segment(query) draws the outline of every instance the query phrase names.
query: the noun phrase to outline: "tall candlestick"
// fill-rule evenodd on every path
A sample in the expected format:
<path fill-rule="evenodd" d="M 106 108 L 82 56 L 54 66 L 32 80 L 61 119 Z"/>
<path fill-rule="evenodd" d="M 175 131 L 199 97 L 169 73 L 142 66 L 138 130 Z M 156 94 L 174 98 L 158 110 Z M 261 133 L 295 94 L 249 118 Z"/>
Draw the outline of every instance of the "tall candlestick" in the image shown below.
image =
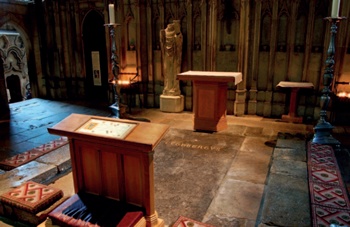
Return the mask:
<path fill-rule="evenodd" d="M 114 24 L 115 22 L 115 17 L 114 4 L 109 4 L 109 22 L 110 24 Z"/>
<path fill-rule="evenodd" d="M 332 5 L 332 9 L 331 16 L 332 18 L 336 18 L 340 15 L 339 14 L 340 0 L 333 0 Z"/>
<path fill-rule="evenodd" d="M 108 108 L 110 108 L 112 112 L 112 116 L 111 117 L 119 118 L 120 117 L 119 110 L 119 96 L 117 86 L 118 86 L 119 74 L 118 76 L 119 71 L 119 67 L 117 61 L 116 49 L 115 32 L 115 28 L 118 24 L 112 23 L 106 25 L 109 29 L 110 33 L 111 47 L 111 63 L 112 67 L 113 79 L 109 80 L 109 81 L 113 87 L 114 101 L 113 99 L 114 103 Z"/>
<path fill-rule="evenodd" d="M 331 100 L 332 89 L 332 85 L 334 76 L 334 68 L 335 62 L 334 58 L 335 54 L 335 44 L 337 29 L 337 24 L 344 18 L 337 15 L 325 18 L 332 24 L 330 29 L 331 33 L 329 45 L 327 52 L 328 57 L 325 62 L 325 71 L 323 75 L 323 84 L 324 88 L 322 90 L 322 96 L 320 97 L 320 101 L 321 109 L 319 113 L 320 117 L 317 124 L 314 128 L 315 133 L 312 141 L 313 143 L 322 144 L 334 145 L 339 147 L 340 142 L 333 137 L 332 138 L 331 132 L 334 127 L 327 121 L 327 116 L 328 106 Z M 336 1 L 334 0 L 333 4 L 337 5 Z"/>

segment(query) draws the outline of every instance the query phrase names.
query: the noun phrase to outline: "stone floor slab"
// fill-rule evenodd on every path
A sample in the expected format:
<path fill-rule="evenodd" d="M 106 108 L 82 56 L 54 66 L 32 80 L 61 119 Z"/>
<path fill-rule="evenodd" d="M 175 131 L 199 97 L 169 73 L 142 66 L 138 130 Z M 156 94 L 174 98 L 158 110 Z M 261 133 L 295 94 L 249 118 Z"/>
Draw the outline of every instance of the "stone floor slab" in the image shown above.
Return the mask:
<path fill-rule="evenodd" d="M 207 221 L 215 214 L 228 218 L 247 219 L 255 220 L 258 214 L 259 209 L 262 195 L 263 194 L 264 186 L 263 184 L 256 184 L 249 182 L 239 181 L 226 177 L 220 186 L 216 195 L 206 213 L 202 221 Z M 245 209 L 241 209 L 242 206 Z"/>
<path fill-rule="evenodd" d="M 261 211 L 261 215 L 258 219 L 258 224 L 264 224 L 270 226 L 311 226 L 310 209 L 310 205 L 307 179 L 297 178 L 291 176 L 280 174 L 270 174 L 268 182 L 264 192 L 264 202 Z"/>
<path fill-rule="evenodd" d="M 245 137 L 244 141 L 240 149 L 242 151 L 249 152 L 253 154 L 255 154 L 259 151 L 259 155 L 263 153 L 266 153 L 271 155 L 273 149 L 269 146 L 265 145 L 265 143 L 267 140 L 267 138 L 263 137 Z"/>
<path fill-rule="evenodd" d="M 213 225 L 217 227 L 254 227 L 255 225 L 255 220 L 243 219 L 234 218 L 230 217 L 227 217 L 219 215 L 213 215 L 209 217 L 207 217 L 206 223 Z"/>
<path fill-rule="evenodd" d="M 205 213 L 226 173 L 231 165 L 234 158 L 243 141 L 243 137 L 224 134 L 215 134 L 196 132 L 186 130 L 170 129 L 156 148 L 154 157 L 155 175 L 155 195 L 156 209 L 160 217 L 168 224 L 177 219 L 179 215 L 191 218 L 195 220 L 201 220 Z"/>
<path fill-rule="evenodd" d="M 57 166 L 59 172 L 63 172 L 71 168 L 70 155 L 69 144 L 67 144 L 63 146 L 58 148 L 53 151 L 38 158 L 35 160 L 38 162 L 45 164 Z"/>
<path fill-rule="evenodd" d="M 20 185 L 24 182 L 29 180 L 33 180 L 37 182 L 41 182 L 45 179 L 47 179 L 46 177 L 55 175 L 57 174 L 57 170 L 56 166 L 52 165 L 49 165 L 41 163 L 34 161 L 33 161 L 24 165 L 0 175 L 0 194 L 5 192 L 10 188 L 16 187 Z"/>
<path fill-rule="evenodd" d="M 306 144 L 304 139 L 302 140 L 297 138 L 287 139 L 283 139 L 279 138 L 276 145 L 276 148 L 291 148 L 301 150 L 305 150 Z"/>
<path fill-rule="evenodd" d="M 274 174 L 278 174 L 299 178 L 306 180 L 307 178 L 307 166 L 306 162 L 295 161 L 289 160 L 284 160 L 274 159 L 272 163 L 270 171 L 270 173 Z"/>
<path fill-rule="evenodd" d="M 306 153 L 305 148 L 301 149 L 287 148 L 275 148 L 274 151 L 273 158 L 275 159 L 279 159 L 290 160 L 306 162 Z"/>
<path fill-rule="evenodd" d="M 232 179 L 239 180 L 247 181 L 253 183 L 260 184 L 264 184 L 269 170 L 269 166 L 271 158 L 271 152 L 263 152 L 258 155 L 250 152 L 240 151 L 237 155 L 230 168 L 227 174 L 227 176 L 231 177 Z"/>

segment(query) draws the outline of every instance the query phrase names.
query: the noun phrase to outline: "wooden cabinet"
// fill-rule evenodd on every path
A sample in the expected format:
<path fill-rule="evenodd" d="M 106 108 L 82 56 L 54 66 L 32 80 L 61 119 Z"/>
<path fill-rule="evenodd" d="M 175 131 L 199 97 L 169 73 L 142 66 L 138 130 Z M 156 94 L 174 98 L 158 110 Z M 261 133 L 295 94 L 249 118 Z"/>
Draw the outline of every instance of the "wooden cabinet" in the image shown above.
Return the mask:
<path fill-rule="evenodd" d="M 167 125 L 133 121 L 76 114 L 72 114 L 62 121 L 53 127 L 48 129 L 50 133 L 68 137 L 70 145 L 70 151 L 75 192 L 85 192 L 98 195 L 138 206 L 145 209 L 147 226 L 161 226 L 165 224 L 158 218 L 155 210 L 154 197 L 154 172 L 153 159 L 154 149 L 168 129 Z M 118 128 L 121 124 L 130 128 Z M 120 131 L 121 135 L 117 135 Z"/>

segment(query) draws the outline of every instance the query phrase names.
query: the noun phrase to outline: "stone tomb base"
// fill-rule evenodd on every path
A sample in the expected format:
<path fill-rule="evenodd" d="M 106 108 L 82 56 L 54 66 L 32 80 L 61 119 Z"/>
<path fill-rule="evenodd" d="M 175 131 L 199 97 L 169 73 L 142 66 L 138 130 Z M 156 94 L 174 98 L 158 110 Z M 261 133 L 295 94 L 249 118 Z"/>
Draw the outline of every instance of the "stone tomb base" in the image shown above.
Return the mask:
<path fill-rule="evenodd" d="M 173 113 L 182 112 L 184 108 L 184 96 L 182 95 L 177 96 L 173 96 L 161 95 L 160 98 L 160 110 L 163 112 L 171 112 Z"/>

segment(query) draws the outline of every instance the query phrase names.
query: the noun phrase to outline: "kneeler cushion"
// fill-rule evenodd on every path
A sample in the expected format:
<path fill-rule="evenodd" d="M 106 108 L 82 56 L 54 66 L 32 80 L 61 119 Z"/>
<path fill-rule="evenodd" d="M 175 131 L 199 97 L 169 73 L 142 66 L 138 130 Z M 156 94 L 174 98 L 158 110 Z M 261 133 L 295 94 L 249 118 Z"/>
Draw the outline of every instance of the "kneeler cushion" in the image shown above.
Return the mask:
<path fill-rule="evenodd" d="M 18 187 L 11 190 L 1 195 L 0 199 L 2 203 L 7 204 L 13 207 L 16 207 L 34 214 L 39 212 L 47 208 L 53 204 L 58 200 L 64 196 L 62 190 L 30 181 L 24 183 Z"/>
<path fill-rule="evenodd" d="M 135 212 L 139 211 L 142 214 L 140 218 L 143 216 L 143 209 L 140 207 L 124 203 L 104 197 L 96 195 L 85 193 L 79 193 L 75 194 L 51 212 L 50 212 L 48 216 L 54 224 L 64 227 L 65 226 L 93 226 L 114 227 L 118 225 L 118 224 L 128 212 Z M 134 222 L 134 219 L 130 219 L 130 221 Z"/>

